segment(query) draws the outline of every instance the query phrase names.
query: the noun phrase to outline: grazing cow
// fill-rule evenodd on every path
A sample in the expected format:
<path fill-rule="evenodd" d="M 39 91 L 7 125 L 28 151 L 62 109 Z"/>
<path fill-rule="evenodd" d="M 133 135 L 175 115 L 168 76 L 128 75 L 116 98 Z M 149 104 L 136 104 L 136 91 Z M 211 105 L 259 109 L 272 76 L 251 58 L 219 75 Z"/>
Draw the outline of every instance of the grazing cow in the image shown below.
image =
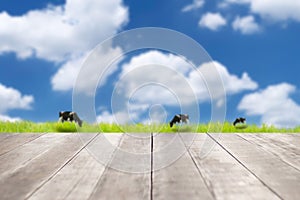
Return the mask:
<path fill-rule="evenodd" d="M 63 111 L 59 112 L 59 121 L 63 122 L 66 121 L 72 121 L 70 122 L 75 121 L 81 128 L 82 124 L 82 121 L 78 116 L 76 112 L 68 111 Z"/>
<path fill-rule="evenodd" d="M 172 127 L 174 124 L 179 123 L 188 123 L 189 119 L 189 115 L 185 114 L 178 114 L 174 116 L 170 123 L 170 127 Z"/>
<path fill-rule="evenodd" d="M 241 118 L 236 118 L 236 119 L 233 123 L 234 127 L 237 123 L 244 123 L 246 120 L 246 118 L 245 118 L 239 117 Z"/>

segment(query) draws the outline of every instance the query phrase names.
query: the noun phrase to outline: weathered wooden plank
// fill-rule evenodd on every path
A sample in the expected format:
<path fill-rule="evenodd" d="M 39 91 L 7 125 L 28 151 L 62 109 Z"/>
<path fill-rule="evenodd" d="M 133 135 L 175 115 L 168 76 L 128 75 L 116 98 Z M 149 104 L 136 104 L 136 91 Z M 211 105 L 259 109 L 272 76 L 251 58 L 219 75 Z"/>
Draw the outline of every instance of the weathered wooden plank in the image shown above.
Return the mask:
<path fill-rule="evenodd" d="M 247 140 L 248 141 L 258 145 L 267 151 L 277 156 L 283 161 L 287 163 L 300 171 L 300 148 L 295 147 L 289 143 L 283 142 L 282 143 L 282 139 L 286 137 L 287 134 L 276 134 L 277 137 L 273 139 L 273 138 L 266 136 L 271 134 L 239 134 L 239 136 Z M 300 142 L 299 145 L 300 147 Z"/>
<path fill-rule="evenodd" d="M 0 144 L 2 141 L 3 140 L 7 139 L 6 138 L 16 134 L 17 133 L 0 133 Z"/>
<path fill-rule="evenodd" d="M 153 181 L 152 185 L 153 195 L 153 199 L 213 199 L 213 194 L 209 190 L 191 157 L 184 144 L 181 138 L 178 134 L 158 134 L 154 137 L 153 152 L 153 169 L 155 170 L 153 173 Z"/>
<path fill-rule="evenodd" d="M 299 144 L 300 140 L 300 132 L 298 133 L 290 133 L 282 134 L 285 136 L 282 138 L 287 138 L 291 139 L 288 141 L 298 146 L 297 144 Z M 270 136 L 272 135 L 271 133 Z M 268 135 L 269 137 L 269 134 Z"/>
<path fill-rule="evenodd" d="M 24 154 L 27 160 L 25 163 L 15 166 L 13 170 L 8 170 L 0 176 L 0 189 L 1 199 L 24 199 L 29 196 L 46 181 L 51 177 L 73 156 L 78 150 L 82 148 L 83 144 L 82 142 L 76 134 L 48 134 L 32 142 L 24 145 L 16 150 L 8 153 L 1 157 L 2 158 L 6 157 L 10 163 L 14 163 L 11 157 L 17 157 L 15 156 L 23 157 Z M 35 155 L 31 158 L 25 150 L 31 150 Z M 53 144 L 49 144 L 46 150 L 43 146 L 51 142 Z M 43 151 L 42 153 L 38 154 L 38 151 Z M 91 138 L 95 134 L 90 134 Z M 32 150 L 37 148 L 37 151 Z"/>
<path fill-rule="evenodd" d="M 176 134 L 159 134 L 152 139 L 146 134 L 125 135 L 120 141 L 121 134 L 110 135 L 108 143 L 104 143 L 100 135 L 92 140 L 95 134 L 84 134 L 80 137 L 76 134 L 59 134 L 45 134 L 35 139 L 28 136 L 18 138 L 20 134 L 0 135 L 0 148 L 6 149 L 1 146 L 1 141 L 11 141 L 11 144 L 3 142 L 9 150 L 0 157 L 0 199 L 147 199 L 264 199 L 275 199 L 279 196 L 284 199 L 297 199 L 300 194 L 300 179 L 298 158 L 299 154 L 299 134 L 263 134 L 259 135 L 235 134 L 224 134 L 219 140 L 216 135 L 211 134 L 219 142 L 206 158 L 202 159 L 200 151 L 207 138 L 204 134 L 198 134 L 188 153 L 185 145 L 189 145 L 189 141 L 185 142 Z M 106 168 L 100 163 L 104 163 L 113 168 Z M 215 143 L 214 140 L 210 141 L 205 145 Z M 84 149 L 85 143 L 89 143 L 88 148 Z M 154 152 L 151 157 L 151 148 Z M 155 170 L 151 175 L 151 169 Z M 108 144 L 113 144 L 113 148 Z"/>
<path fill-rule="evenodd" d="M 1 135 L 7 135 L 6 137 L 1 140 L 0 138 L 0 156 L 1 156 L 29 142 L 36 139 L 41 136 L 43 135 L 41 134 L 25 133 L 19 134 L 15 134 L 12 133 L 8 134 L 0 134 Z"/>
<path fill-rule="evenodd" d="M 61 138 L 65 137 L 70 134 L 69 133 L 67 134 L 63 133 L 65 134 L 47 134 L 42 136 L 37 139 L 23 145 L 19 148 L 14 151 L 9 151 L 11 152 L 7 153 L 0 157 L 0 178 L 6 173 L 7 173 L 11 172 L 20 167 L 25 165 L 29 162 L 36 157 L 37 157 L 47 151 L 52 147 L 56 145 L 60 142 L 61 142 Z M 18 134 L 17 136 L 18 136 L 22 134 Z"/>
<path fill-rule="evenodd" d="M 223 147 L 254 175 L 259 179 L 271 190 L 283 199 L 298 199 L 300 194 L 299 190 L 300 186 L 300 175 L 299 171 L 281 160 L 279 157 L 267 151 L 266 151 L 256 144 L 251 143 L 247 141 L 239 136 L 235 134 L 223 134 L 221 138 L 217 140 Z"/>
<path fill-rule="evenodd" d="M 150 160 L 151 155 L 150 152 L 150 139 L 149 134 L 143 134 L 140 133 L 136 134 L 125 135 L 122 139 L 119 147 L 115 153 L 112 160 L 99 181 L 96 186 L 95 189 L 89 199 L 135 199 L 139 200 L 146 199 L 150 199 Z"/>
<path fill-rule="evenodd" d="M 281 144 L 279 145 L 283 146 L 287 145 L 287 147 L 291 147 L 293 149 L 297 149 L 297 151 L 300 151 L 300 134 L 293 133 L 289 134 L 287 133 L 283 134 L 279 134 L 275 133 L 276 134 L 256 134 L 256 135 L 261 137 L 262 138 L 268 138 L 273 142 L 271 143 Z"/>
<path fill-rule="evenodd" d="M 208 135 L 204 134 L 197 134 L 194 142 L 189 150 L 191 153 L 193 158 L 197 164 L 198 168 L 205 180 L 205 181 L 209 186 L 210 190 L 214 195 L 216 199 L 280 199 L 252 174 L 219 145 L 215 145 L 206 157 L 200 156 L 203 149 L 208 148 L 203 146 L 214 142 Z M 206 142 L 210 140 L 210 142 Z"/>
<path fill-rule="evenodd" d="M 108 150 L 107 146 L 103 146 L 102 140 L 106 138 L 110 139 L 111 144 L 117 148 L 122 134 L 114 134 L 110 133 L 108 134 L 103 134 L 100 136 L 99 135 L 84 149 L 65 166 L 54 176 L 30 197 L 31 200 L 37 199 L 50 200 L 60 199 L 81 200 L 88 199 L 97 183 L 102 175 L 105 169 L 105 165 L 97 160 L 91 153 L 91 151 L 96 150 L 96 149 L 103 154 L 107 154 L 107 159 L 112 156 L 115 149 Z M 104 135 L 106 137 L 100 137 Z"/>

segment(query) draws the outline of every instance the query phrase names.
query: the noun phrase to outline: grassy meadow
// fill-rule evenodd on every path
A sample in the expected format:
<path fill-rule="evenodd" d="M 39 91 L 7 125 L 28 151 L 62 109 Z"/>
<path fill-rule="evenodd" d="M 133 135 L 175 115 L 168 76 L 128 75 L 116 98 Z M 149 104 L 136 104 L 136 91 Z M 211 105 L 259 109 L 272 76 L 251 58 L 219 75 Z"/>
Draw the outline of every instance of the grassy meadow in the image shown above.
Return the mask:
<path fill-rule="evenodd" d="M 83 127 L 80 127 L 74 123 L 68 122 L 61 123 L 59 122 L 53 122 L 37 123 L 26 121 L 22 121 L 18 122 L 0 122 L 0 133 L 45 133 L 68 132 L 103 132 L 108 133 L 112 132 L 116 133 L 131 132 L 139 133 L 140 132 L 158 132 L 165 133 L 188 132 L 194 132 L 203 133 L 208 132 L 215 133 L 213 132 L 234 133 L 296 133 L 300 133 L 300 126 L 295 128 L 287 129 L 277 128 L 273 126 L 269 126 L 265 125 L 259 126 L 252 124 L 248 125 L 240 124 L 235 127 L 229 122 L 225 122 L 224 124 L 218 123 L 198 124 L 180 125 L 176 125 L 170 128 L 168 124 L 147 125 L 143 124 L 131 124 L 121 125 L 104 123 L 96 124 L 91 124 L 83 123 Z"/>

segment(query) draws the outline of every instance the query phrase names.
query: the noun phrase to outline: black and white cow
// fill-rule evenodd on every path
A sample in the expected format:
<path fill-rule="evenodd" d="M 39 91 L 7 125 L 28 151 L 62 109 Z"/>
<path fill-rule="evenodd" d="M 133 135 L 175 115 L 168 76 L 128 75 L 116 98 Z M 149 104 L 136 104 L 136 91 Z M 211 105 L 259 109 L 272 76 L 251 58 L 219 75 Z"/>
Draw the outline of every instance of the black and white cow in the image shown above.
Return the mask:
<path fill-rule="evenodd" d="M 74 121 L 81 127 L 82 125 L 82 121 L 79 117 L 76 112 L 68 111 L 63 111 L 59 112 L 59 121 L 63 122 L 66 121 L 72 121 L 70 122 Z"/>
<path fill-rule="evenodd" d="M 188 123 L 189 121 L 189 115 L 185 114 L 178 114 L 174 116 L 170 123 L 170 127 L 172 127 L 174 124 L 179 123 Z"/>
<path fill-rule="evenodd" d="M 233 123 L 234 127 L 237 123 L 244 123 L 246 120 L 246 118 L 245 118 L 239 117 L 241 118 L 236 118 L 234 122 Z"/>

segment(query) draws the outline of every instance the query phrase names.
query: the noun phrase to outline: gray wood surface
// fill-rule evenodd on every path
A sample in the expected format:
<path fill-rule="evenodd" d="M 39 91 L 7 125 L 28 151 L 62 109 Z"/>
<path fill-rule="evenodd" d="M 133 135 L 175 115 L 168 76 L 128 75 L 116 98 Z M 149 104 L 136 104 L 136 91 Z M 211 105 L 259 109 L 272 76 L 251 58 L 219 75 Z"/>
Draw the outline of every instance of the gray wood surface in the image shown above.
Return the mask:
<path fill-rule="evenodd" d="M 2 133 L 1 135 L 0 133 L 0 156 L 5 154 L 11 151 L 16 148 L 34 140 L 43 135 L 41 134 L 30 134 L 32 133 L 24 134 L 6 134 Z"/>
<path fill-rule="evenodd" d="M 223 134 L 222 136 L 218 141 L 222 147 L 226 149 L 228 153 L 229 153 L 245 167 L 249 171 L 254 175 L 267 187 L 274 193 L 279 197 L 283 199 L 299 199 L 300 177 L 300 172 L 296 169 L 285 162 L 277 156 L 270 152 L 265 150 L 260 146 L 247 140 L 240 136 L 235 134 Z M 215 136 L 211 133 L 212 137 Z"/>
<path fill-rule="evenodd" d="M 119 199 L 131 199 L 135 200 L 146 199 L 150 199 L 150 164 L 150 157 L 151 155 L 150 150 L 150 145 L 151 135 L 138 133 L 129 135 L 124 134 L 121 141 L 119 146 L 114 153 L 113 157 L 106 168 L 102 176 L 99 180 L 92 194 L 89 199 L 112 199 L 110 200 Z M 137 173 L 134 173 L 134 169 L 139 170 Z M 144 169 L 146 173 L 141 173 Z M 124 166 L 122 169 L 122 165 Z M 130 153 L 132 156 L 131 158 Z M 138 159 L 134 158 L 137 157 Z"/>
<path fill-rule="evenodd" d="M 30 134 L 10 134 L 0 133 L 0 199 L 50 199 L 151 199 L 291 199 L 299 199 L 300 193 L 300 134 L 194 134 L 190 133 L 180 134 L 118 134 L 110 133 L 104 134 L 74 133 Z"/>
<path fill-rule="evenodd" d="M 90 153 L 87 148 L 81 151 L 64 167 L 55 175 L 48 180 L 41 188 L 31 195 L 30 199 L 43 199 L 47 200 L 62 199 L 87 199 L 92 193 L 98 181 L 103 174 L 105 166 L 98 162 Z M 122 134 L 109 134 L 112 143 L 117 147 Z M 92 146 L 100 143 L 101 136 L 100 138 L 99 134 L 93 141 L 86 146 Z M 99 150 L 105 150 L 101 145 Z M 109 152 L 109 156 L 111 157 L 113 152 Z M 55 196 L 52 195 L 55 194 Z"/>
<path fill-rule="evenodd" d="M 298 142 L 298 146 L 297 144 L 292 142 L 297 141 L 290 138 L 288 138 L 281 134 L 277 134 L 272 137 L 268 136 L 271 134 L 239 134 L 239 136 L 252 143 L 259 146 L 266 151 L 270 152 L 271 153 L 279 158 L 284 162 L 291 166 L 299 171 L 300 171 L 300 139 Z"/>
<path fill-rule="evenodd" d="M 236 160 L 224 149 L 217 144 L 207 156 L 203 158 L 199 156 L 203 145 L 205 145 L 205 141 L 213 139 L 208 136 L 203 134 L 197 136 L 194 143 L 191 147 L 190 150 L 200 172 L 209 186 L 210 191 L 213 193 L 216 199 L 280 199 L 271 191 L 259 180 Z"/>
<path fill-rule="evenodd" d="M 155 171 L 153 173 L 153 199 L 190 199 L 190 200 L 202 198 L 203 199 L 213 199 L 213 196 L 205 183 L 203 178 L 199 172 L 184 144 L 179 135 L 159 134 L 154 137 L 154 141 L 153 145 L 154 153 L 153 162 Z M 174 162 L 172 163 L 167 160 L 171 158 Z M 169 154 L 175 155 L 174 157 Z"/>
<path fill-rule="evenodd" d="M 68 161 L 83 145 L 77 135 L 69 134 L 51 134 L 40 137 L 40 138 L 17 149 L 8 153 L 1 157 L 1 172 L 3 172 L 0 177 L 0 189 L 1 199 L 23 199 L 28 197 L 50 177 L 62 168 Z"/>

